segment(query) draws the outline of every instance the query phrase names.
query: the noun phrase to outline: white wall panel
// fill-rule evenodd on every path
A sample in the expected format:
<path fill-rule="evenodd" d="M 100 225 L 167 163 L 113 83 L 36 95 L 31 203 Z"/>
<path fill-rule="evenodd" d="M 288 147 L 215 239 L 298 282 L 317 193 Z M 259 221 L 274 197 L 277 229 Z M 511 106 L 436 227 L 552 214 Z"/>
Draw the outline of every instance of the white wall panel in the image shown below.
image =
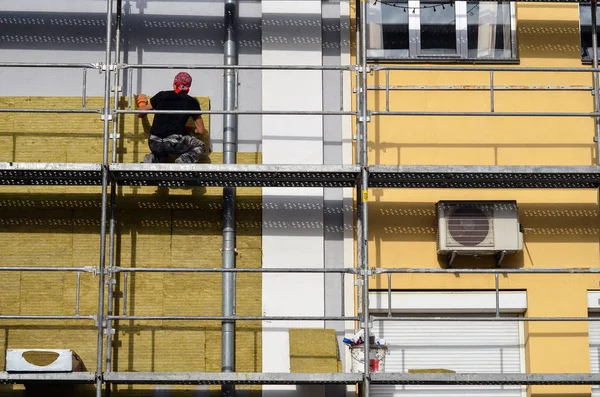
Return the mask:
<path fill-rule="evenodd" d="M 263 267 L 324 267 L 323 214 L 323 188 L 263 188 Z M 322 9 L 321 0 L 300 0 L 292 2 L 277 0 L 263 0 L 262 5 L 263 24 L 262 33 L 262 64 L 309 65 L 322 65 L 321 17 Z M 263 116 L 263 164 L 323 164 L 323 121 L 321 116 Z M 287 275 L 264 274 L 263 279 L 263 311 L 265 315 L 293 315 L 324 316 L 324 278 L 323 274 Z M 264 110 L 322 110 L 323 82 L 321 71 L 262 71 L 262 105 Z M 323 328 L 323 321 L 269 322 L 263 323 L 263 372 L 289 372 L 289 341 L 286 337 L 289 328 Z M 271 386 L 263 390 L 283 390 L 282 386 Z M 301 394 L 301 388 L 287 387 Z"/>

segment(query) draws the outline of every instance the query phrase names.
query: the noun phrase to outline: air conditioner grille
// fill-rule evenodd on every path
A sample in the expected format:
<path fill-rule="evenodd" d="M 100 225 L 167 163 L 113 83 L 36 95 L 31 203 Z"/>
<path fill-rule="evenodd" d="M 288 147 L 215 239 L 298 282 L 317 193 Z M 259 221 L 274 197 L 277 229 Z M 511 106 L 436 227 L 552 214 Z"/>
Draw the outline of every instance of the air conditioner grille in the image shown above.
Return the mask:
<path fill-rule="evenodd" d="M 486 206 L 458 206 L 451 209 L 448 214 L 447 221 L 447 226 L 448 230 L 446 243 L 448 246 L 461 247 L 491 247 L 494 245 L 493 232 L 493 210 Z"/>

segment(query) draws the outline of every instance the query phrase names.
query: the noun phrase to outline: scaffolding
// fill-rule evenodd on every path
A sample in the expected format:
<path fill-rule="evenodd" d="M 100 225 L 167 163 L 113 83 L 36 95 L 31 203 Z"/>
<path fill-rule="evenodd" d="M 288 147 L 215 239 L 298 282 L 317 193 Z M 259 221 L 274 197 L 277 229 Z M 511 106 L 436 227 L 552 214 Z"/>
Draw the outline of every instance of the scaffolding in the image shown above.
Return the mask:
<path fill-rule="evenodd" d="M 103 160 L 101 164 L 83 163 L 0 163 L 0 185 L 79 186 L 101 186 L 100 259 L 98 266 L 76 267 L 28 267 L 1 266 L 0 272 L 76 272 L 77 290 L 73 315 L 0 315 L 0 320 L 79 320 L 94 323 L 97 330 L 97 358 L 95 371 L 76 373 L 0 373 L 0 384 L 65 382 L 96 385 L 96 396 L 101 396 L 105 386 L 118 384 L 211 385 L 323 384 L 360 385 L 364 397 L 369 397 L 371 384 L 414 385 L 600 385 L 600 374 L 524 374 L 370 373 L 367 359 L 363 373 L 245 373 L 226 371 L 218 373 L 200 372 L 112 372 L 111 364 L 112 322 L 122 320 L 206 321 L 217 320 L 226 323 L 257 320 L 338 321 L 353 321 L 368 335 L 375 321 L 600 321 L 600 317 L 500 317 L 498 275 L 503 274 L 599 274 L 600 269 L 456 269 L 395 268 L 370 269 L 368 257 L 368 214 L 367 189 L 372 188 L 536 188 L 600 189 L 600 166 L 403 166 L 369 165 L 367 141 L 369 120 L 373 117 L 416 116 L 451 116 L 572 117 L 593 118 L 597 148 L 600 153 L 600 110 L 596 24 L 597 0 L 591 0 L 593 57 L 591 68 L 540 68 L 473 66 L 386 66 L 369 63 L 367 57 L 367 0 L 358 1 L 355 46 L 357 57 L 354 65 L 332 66 L 238 65 L 232 62 L 222 65 L 166 64 L 124 64 L 120 60 L 121 0 L 107 0 L 105 60 L 97 63 L 33 63 L 1 62 L 2 68 L 63 68 L 82 71 L 82 107 L 77 109 L 1 108 L 0 113 L 89 113 L 101 115 L 103 122 Z M 223 110 L 202 110 L 194 114 L 235 115 L 325 115 L 352 116 L 356 123 L 356 160 L 354 165 L 251 165 L 233 164 L 235 157 L 226 164 L 123 164 L 117 162 L 118 121 L 120 114 L 179 113 L 175 111 L 141 111 L 133 109 L 119 109 L 118 94 L 111 105 L 111 93 L 120 85 L 120 75 L 138 69 L 172 69 L 176 68 L 231 71 L 248 70 L 315 70 L 354 74 L 357 90 L 355 111 L 247 111 L 225 106 Z M 242 187 L 352 187 L 356 194 L 356 267 L 314 269 L 310 268 L 241 269 L 237 268 L 124 268 L 115 265 L 115 211 L 117 186 L 216 186 L 229 188 Z M 151 273 L 218 273 L 232 275 L 239 273 L 312 273 L 352 275 L 360 281 L 358 314 L 354 316 L 173 316 L 144 316 L 128 315 L 125 301 L 122 314 L 114 315 L 112 283 L 118 274 Z M 370 276 L 381 275 L 391 280 L 392 275 L 403 273 L 442 274 L 488 274 L 496 278 L 496 317 L 392 317 L 390 303 L 388 316 L 372 316 L 369 311 Z M 389 91 L 411 89 L 460 90 L 482 90 L 490 92 L 490 112 L 444 112 L 390 111 Z M 494 106 L 494 91 L 513 89 L 593 91 L 593 112 L 496 112 Z M 415 87 L 390 85 L 389 72 L 395 70 L 462 72 L 476 71 L 489 73 L 489 85 L 476 87 L 456 86 Z M 495 86 L 495 75 L 505 72 L 592 73 L 593 86 L 541 86 L 525 87 Z M 82 274 L 98 275 L 98 312 L 94 315 L 81 315 L 79 311 L 80 279 Z M 86 79 L 88 70 L 100 71 L 104 77 L 104 104 L 102 109 L 87 109 L 86 104 Z M 371 90 L 386 90 L 385 111 L 371 111 L 367 99 Z M 368 75 L 374 71 L 383 71 L 386 77 L 386 86 L 368 86 Z M 365 357 L 369 351 L 369 338 L 364 338 Z M 386 295 L 391 303 L 391 281 Z M 227 0 L 229 7 L 236 2 Z M 133 100 L 132 88 L 128 92 Z M 565 0 L 574 3 L 585 1 Z"/>

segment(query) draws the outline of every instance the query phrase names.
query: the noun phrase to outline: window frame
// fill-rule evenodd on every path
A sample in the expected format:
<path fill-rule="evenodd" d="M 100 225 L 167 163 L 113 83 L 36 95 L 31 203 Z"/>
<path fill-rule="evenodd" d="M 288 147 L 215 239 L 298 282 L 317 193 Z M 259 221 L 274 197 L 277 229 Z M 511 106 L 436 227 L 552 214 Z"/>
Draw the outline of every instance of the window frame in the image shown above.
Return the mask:
<path fill-rule="evenodd" d="M 591 65 L 593 61 L 593 56 L 586 57 L 584 56 L 583 45 L 583 27 L 589 25 L 582 25 L 582 15 L 581 11 L 582 7 L 589 7 L 590 15 L 591 18 L 591 4 L 585 3 L 578 3 L 578 16 L 579 38 L 579 44 L 581 63 L 587 65 Z M 600 34 L 600 21 L 599 20 L 597 26 L 597 30 Z M 600 60 L 600 42 L 598 45 L 599 58 Z M 590 28 L 590 42 L 591 40 L 591 22 L 589 26 Z M 600 13 L 600 8 L 598 8 L 597 13 Z M 597 36 L 600 38 L 600 35 Z"/>
<path fill-rule="evenodd" d="M 458 1 L 454 2 L 454 6 L 456 22 L 456 55 L 451 54 L 445 55 L 435 55 L 424 53 L 421 47 L 421 3 L 429 3 L 424 0 L 407 0 L 408 5 L 408 9 L 413 9 L 415 13 L 407 11 L 408 15 L 408 38 L 409 44 L 408 53 L 408 57 L 400 56 L 379 56 L 369 55 L 370 50 L 367 47 L 367 59 L 371 62 L 424 63 L 422 62 L 435 63 L 519 63 L 517 40 L 516 2 L 512 1 L 509 3 L 510 11 L 510 37 L 511 43 L 510 47 L 511 53 L 511 58 L 473 58 L 468 56 L 468 1 Z"/>

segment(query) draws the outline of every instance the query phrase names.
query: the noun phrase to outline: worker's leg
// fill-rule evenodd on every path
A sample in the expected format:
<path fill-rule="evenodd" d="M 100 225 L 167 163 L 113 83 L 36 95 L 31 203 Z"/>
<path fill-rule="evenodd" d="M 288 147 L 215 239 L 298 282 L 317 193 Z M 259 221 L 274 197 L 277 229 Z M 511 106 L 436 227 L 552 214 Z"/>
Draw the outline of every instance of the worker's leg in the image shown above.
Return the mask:
<path fill-rule="evenodd" d="M 175 153 L 182 153 L 175 161 L 177 163 L 196 163 L 206 152 L 206 145 L 200 140 L 193 136 L 187 135 L 181 137 L 181 141 L 176 145 L 175 149 Z"/>
<path fill-rule="evenodd" d="M 148 143 L 151 153 L 144 156 L 144 163 L 162 163 L 166 162 L 169 153 L 174 153 L 173 148 L 178 142 L 169 141 L 168 138 L 162 139 L 156 136 L 151 135 L 149 139 Z"/>

